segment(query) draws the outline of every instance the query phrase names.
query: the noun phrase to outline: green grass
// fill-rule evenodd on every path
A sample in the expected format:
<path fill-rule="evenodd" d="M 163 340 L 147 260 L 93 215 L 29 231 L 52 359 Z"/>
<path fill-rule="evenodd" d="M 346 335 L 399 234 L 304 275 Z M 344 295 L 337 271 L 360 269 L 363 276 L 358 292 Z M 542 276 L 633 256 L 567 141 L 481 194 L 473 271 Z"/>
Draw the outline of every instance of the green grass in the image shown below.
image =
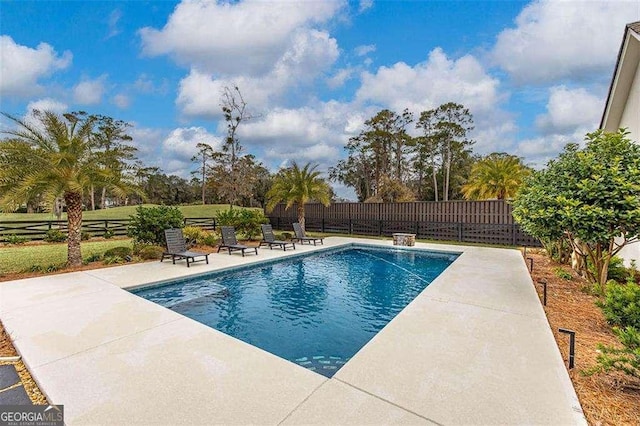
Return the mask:
<path fill-rule="evenodd" d="M 137 206 L 125 206 L 121 207 L 116 207 L 102 210 L 88 211 L 83 211 L 83 219 L 91 220 L 120 219 L 129 219 L 130 216 L 135 214 Z M 215 217 L 218 211 L 229 209 L 229 204 L 217 204 L 215 205 L 200 205 L 178 206 L 178 207 L 185 217 L 190 218 L 200 217 L 205 218 L 211 218 Z M 0 215 L 0 222 L 5 221 L 33 221 L 54 220 L 57 218 L 51 213 L 4 213 Z M 151 204 L 145 204 L 144 207 L 151 207 L 156 206 Z M 66 213 L 63 213 L 62 220 L 66 220 Z"/>
<path fill-rule="evenodd" d="M 67 262 L 67 246 L 65 242 L 58 244 L 49 244 L 25 246 L 3 247 L 0 251 L 0 274 L 7 273 L 14 273 L 23 272 L 35 266 L 39 266 L 45 268 L 51 265 L 61 265 Z M 131 239 L 114 240 L 93 242 L 82 242 L 82 254 L 85 259 L 92 255 L 101 254 L 108 249 L 119 246 L 124 246 L 131 247 L 132 244 Z"/>

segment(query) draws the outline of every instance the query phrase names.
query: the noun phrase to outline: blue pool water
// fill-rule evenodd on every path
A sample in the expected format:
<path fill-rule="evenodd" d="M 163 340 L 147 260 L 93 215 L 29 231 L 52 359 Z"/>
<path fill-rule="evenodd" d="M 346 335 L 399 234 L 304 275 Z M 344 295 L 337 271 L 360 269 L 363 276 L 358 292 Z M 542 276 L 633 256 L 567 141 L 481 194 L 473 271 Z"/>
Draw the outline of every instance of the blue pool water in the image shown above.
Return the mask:
<path fill-rule="evenodd" d="M 380 249 L 361 246 L 353 246 L 345 249 L 332 250 L 227 272 L 211 274 L 156 287 L 134 290 L 134 294 L 159 304 L 225 333 L 324 375 L 330 377 L 458 257 L 454 254 L 410 250 Z"/>

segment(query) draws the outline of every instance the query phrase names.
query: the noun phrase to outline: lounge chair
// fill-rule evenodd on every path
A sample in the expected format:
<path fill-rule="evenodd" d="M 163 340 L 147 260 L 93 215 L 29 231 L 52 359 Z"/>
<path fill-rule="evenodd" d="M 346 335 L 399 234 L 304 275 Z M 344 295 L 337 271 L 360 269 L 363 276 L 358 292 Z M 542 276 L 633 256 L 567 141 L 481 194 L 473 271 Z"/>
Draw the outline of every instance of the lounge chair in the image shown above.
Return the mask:
<path fill-rule="evenodd" d="M 262 229 L 263 239 L 260 243 L 260 247 L 263 245 L 268 245 L 271 250 L 275 246 L 280 246 L 285 252 L 287 247 L 287 246 L 291 246 L 295 251 L 295 243 L 280 240 L 276 240 L 273 231 L 271 224 L 262 224 L 261 227 Z"/>
<path fill-rule="evenodd" d="M 178 228 L 173 229 L 166 229 L 165 231 L 166 246 L 167 250 L 162 255 L 161 262 L 166 258 L 171 258 L 174 265 L 176 260 L 185 259 L 189 268 L 191 263 L 205 260 L 208 265 L 208 253 L 195 252 L 187 250 L 185 239 L 183 235 L 182 229 Z M 203 256 L 203 259 L 197 260 L 195 259 Z"/>
<path fill-rule="evenodd" d="M 257 247 L 251 247 L 244 245 L 239 244 L 236 237 L 235 230 L 233 226 L 221 226 L 222 243 L 218 246 L 218 254 L 222 248 L 227 248 L 230 255 L 234 251 L 241 251 L 243 258 L 245 254 L 245 250 L 255 250 L 256 256 L 258 253 Z"/>
<path fill-rule="evenodd" d="M 294 233 L 295 231 L 295 237 L 291 241 L 297 241 L 301 244 L 304 244 L 304 242 L 309 242 L 310 245 L 312 241 L 315 247 L 318 241 L 322 244 L 324 238 L 320 237 L 316 238 L 317 237 L 307 237 L 304 231 L 299 223 L 293 223 Z"/>

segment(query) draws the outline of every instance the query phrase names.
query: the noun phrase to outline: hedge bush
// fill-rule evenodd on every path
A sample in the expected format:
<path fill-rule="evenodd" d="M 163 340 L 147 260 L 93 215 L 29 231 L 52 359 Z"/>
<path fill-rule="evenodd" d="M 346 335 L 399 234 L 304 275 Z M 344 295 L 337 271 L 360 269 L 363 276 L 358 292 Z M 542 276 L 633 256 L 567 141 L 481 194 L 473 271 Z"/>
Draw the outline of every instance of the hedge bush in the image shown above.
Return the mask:
<path fill-rule="evenodd" d="M 166 206 L 160 206 L 151 208 L 139 207 L 136 210 L 136 215 L 131 216 L 131 221 L 128 228 L 128 233 L 136 242 L 160 245 L 165 245 L 164 229 L 173 228 L 182 228 L 184 225 L 184 217 L 178 208 Z"/>
<path fill-rule="evenodd" d="M 261 224 L 269 223 L 269 221 L 261 210 L 241 209 L 231 209 L 218 212 L 216 219 L 218 225 L 227 226 L 234 226 L 237 232 L 244 235 L 245 238 L 249 239 L 253 239 L 261 234 Z"/>
<path fill-rule="evenodd" d="M 621 284 L 611 280 L 607 285 L 607 290 L 605 298 L 601 301 L 596 303 L 602 310 L 607 320 L 610 324 L 622 327 L 633 327 L 637 330 L 640 330 L 640 285 L 636 284 L 633 280 L 629 280 L 626 284 Z"/>

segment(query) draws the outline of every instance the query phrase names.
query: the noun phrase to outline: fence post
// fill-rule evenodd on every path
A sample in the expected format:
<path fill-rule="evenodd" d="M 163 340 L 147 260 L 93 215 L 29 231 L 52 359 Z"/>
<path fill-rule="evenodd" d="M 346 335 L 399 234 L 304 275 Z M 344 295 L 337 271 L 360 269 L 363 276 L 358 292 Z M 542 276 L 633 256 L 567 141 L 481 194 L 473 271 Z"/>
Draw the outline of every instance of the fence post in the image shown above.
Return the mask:
<path fill-rule="evenodd" d="M 381 236 L 383 235 L 383 220 L 381 219 L 380 218 L 379 223 L 378 235 Z"/>
<path fill-rule="evenodd" d="M 325 223 L 324 214 L 323 212 L 323 216 L 321 220 L 321 232 L 324 233 L 325 231 Z"/>
<path fill-rule="evenodd" d="M 351 218 L 349 218 L 349 234 L 352 235 L 353 233 L 353 223 Z"/>
<path fill-rule="evenodd" d="M 458 241 L 461 242 L 463 241 L 463 225 L 460 221 L 457 225 L 458 227 Z"/>

